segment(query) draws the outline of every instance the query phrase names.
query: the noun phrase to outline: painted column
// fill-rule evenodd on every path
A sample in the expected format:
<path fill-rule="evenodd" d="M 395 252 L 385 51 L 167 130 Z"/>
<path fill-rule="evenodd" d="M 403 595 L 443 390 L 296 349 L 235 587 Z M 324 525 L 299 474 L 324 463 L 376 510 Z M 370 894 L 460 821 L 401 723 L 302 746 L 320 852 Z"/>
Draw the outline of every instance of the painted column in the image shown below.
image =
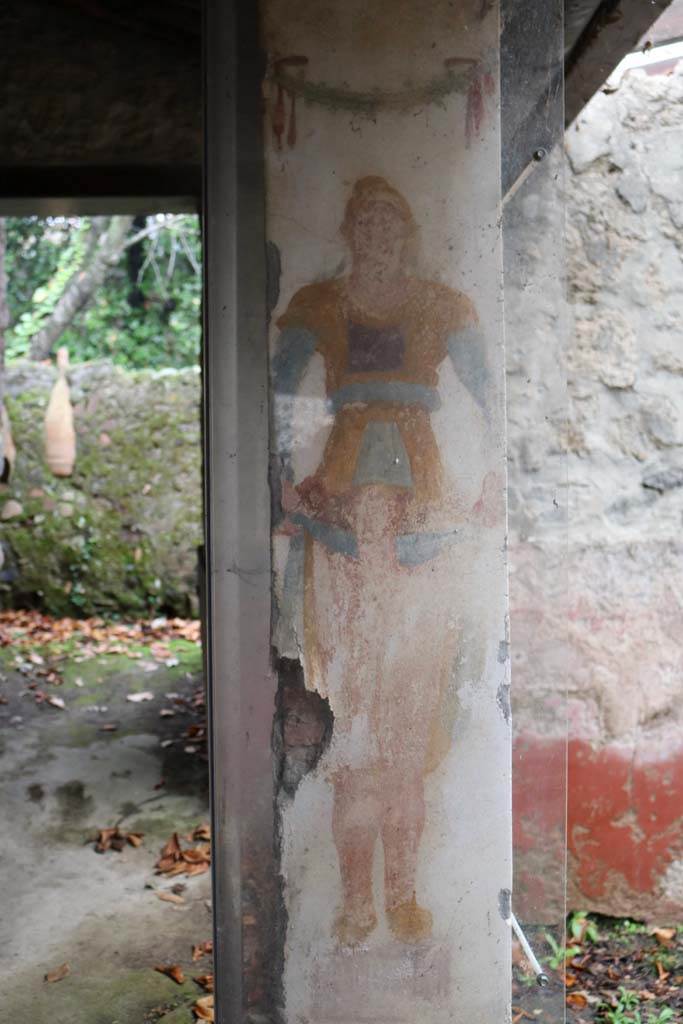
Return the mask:
<path fill-rule="evenodd" d="M 267 239 L 269 255 L 273 524 L 273 649 L 278 676 L 276 841 L 282 884 L 282 1012 L 290 1024 L 352 1024 L 356 1022 L 497 1024 L 507 1019 L 509 999 L 510 787 L 509 683 L 507 662 L 500 210 L 499 19 L 496 2 L 432 0 L 369 5 L 361 0 L 264 0 L 263 11 Z"/>

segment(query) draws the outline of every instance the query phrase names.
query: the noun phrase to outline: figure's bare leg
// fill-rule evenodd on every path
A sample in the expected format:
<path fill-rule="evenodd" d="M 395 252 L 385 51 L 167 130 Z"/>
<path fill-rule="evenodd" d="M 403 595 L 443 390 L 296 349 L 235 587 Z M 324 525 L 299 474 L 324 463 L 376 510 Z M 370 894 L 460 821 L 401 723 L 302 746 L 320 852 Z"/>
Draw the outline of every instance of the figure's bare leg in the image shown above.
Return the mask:
<path fill-rule="evenodd" d="M 395 776 L 385 786 L 390 795 L 385 804 L 385 811 L 382 823 L 382 836 L 385 864 L 385 894 L 388 923 L 395 937 L 407 942 L 415 942 L 427 937 L 431 933 L 432 913 L 418 906 L 416 898 L 416 880 L 418 853 L 425 820 L 424 783 L 421 776 L 415 775 L 405 780 Z"/>
<path fill-rule="evenodd" d="M 371 770 L 357 771 L 347 769 L 337 774 L 334 787 L 333 834 L 339 859 L 343 893 L 343 906 L 336 924 L 336 934 L 343 943 L 350 944 L 361 941 L 373 931 L 377 924 L 372 887 L 372 874 L 374 851 L 378 835 L 383 804 L 379 776 Z"/>
<path fill-rule="evenodd" d="M 399 778 L 387 782 L 388 795 L 382 823 L 382 838 L 385 851 L 385 882 L 387 905 L 391 907 L 412 900 L 416 890 L 417 855 L 425 820 L 424 787 L 422 779 L 417 777 L 407 781 Z"/>

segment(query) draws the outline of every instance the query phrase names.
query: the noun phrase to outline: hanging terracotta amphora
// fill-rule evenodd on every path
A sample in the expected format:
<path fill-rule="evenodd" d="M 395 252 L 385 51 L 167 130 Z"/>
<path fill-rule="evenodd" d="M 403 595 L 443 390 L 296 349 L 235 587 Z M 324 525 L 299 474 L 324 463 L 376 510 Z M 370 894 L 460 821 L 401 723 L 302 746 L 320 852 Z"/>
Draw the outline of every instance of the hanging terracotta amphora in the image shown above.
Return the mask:
<path fill-rule="evenodd" d="M 2 434 L 2 444 L 0 448 L 2 455 L 0 459 L 0 484 L 4 484 L 8 483 L 12 472 L 16 456 L 16 451 L 12 436 L 9 417 L 4 403 L 0 403 L 0 430 Z"/>
<path fill-rule="evenodd" d="M 76 456 L 76 439 L 73 418 L 73 410 L 70 399 L 69 387 L 66 376 L 69 363 L 68 350 L 60 347 L 57 354 L 58 378 L 52 390 L 45 415 L 45 452 L 47 465 L 55 476 L 67 477 L 72 474 Z"/>

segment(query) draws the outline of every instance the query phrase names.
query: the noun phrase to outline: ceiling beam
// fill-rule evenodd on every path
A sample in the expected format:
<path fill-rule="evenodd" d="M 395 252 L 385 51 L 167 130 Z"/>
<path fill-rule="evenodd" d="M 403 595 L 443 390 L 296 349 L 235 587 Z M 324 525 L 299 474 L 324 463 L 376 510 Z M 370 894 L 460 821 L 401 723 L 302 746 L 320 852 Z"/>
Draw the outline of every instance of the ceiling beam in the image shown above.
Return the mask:
<path fill-rule="evenodd" d="M 603 0 L 567 58 L 565 73 L 565 119 L 570 124 L 589 100 L 601 87 L 623 57 L 636 48 L 639 41 L 648 31 L 654 22 L 670 4 L 671 0 Z"/>
<path fill-rule="evenodd" d="M 73 216 L 95 214 L 170 212 L 198 212 L 201 206 L 202 172 L 200 165 L 95 166 L 86 164 L 77 166 L 47 166 L 3 167 L 0 177 L 0 216 L 49 215 Z"/>

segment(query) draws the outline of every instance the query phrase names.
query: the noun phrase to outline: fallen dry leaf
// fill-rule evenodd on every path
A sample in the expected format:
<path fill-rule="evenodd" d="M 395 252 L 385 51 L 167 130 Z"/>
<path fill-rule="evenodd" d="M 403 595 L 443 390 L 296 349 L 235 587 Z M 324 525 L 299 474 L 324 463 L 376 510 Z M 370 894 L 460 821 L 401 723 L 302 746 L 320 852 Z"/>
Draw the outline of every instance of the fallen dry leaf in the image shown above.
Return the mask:
<path fill-rule="evenodd" d="M 213 954 L 213 940 L 207 940 L 203 942 L 192 946 L 192 961 L 196 962 L 204 956 Z"/>
<path fill-rule="evenodd" d="M 156 894 L 157 898 L 163 901 L 175 904 L 184 904 L 185 900 L 180 896 L 174 893 L 167 891 L 158 891 Z"/>
<path fill-rule="evenodd" d="M 104 853 L 110 849 L 120 852 L 124 849 L 127 844 L 137 848 L 143 844 L 143 833 L 135 832 L 125 832 L 116 827 L 98 830 L 97 837 L 87 841 L 95 844 L 95 852 L 100 853 Z"/>
<path fill-rule="evenodd" d="M 62 642 L 75 636 L 89 654 L 107 654 L 114 645 L 121 649 L 122 642 L 143 645 L 161 644 L 162 650 L 168 650 L 166 646 L 170 640 L 180 639 L 200 644 L 200 624 L 198 620 L 156 618 L 150 621 L 141 620 L 131 623 L 106 622 L 98 617 L 86 619 L 61 618 L 57 619 L 33 610 L 7 610 L 0 613 L 0 646 L 31 647 L 41 646 L 56 641 Z M 141 657 L 140 651 L 125 651 L 131 657 Z"/>
<path fill-rule="evenodd" d="M 214 1013 L 214 995 L 208 995 L 197 1000 L 192 1008 L 195 1015 L 198 1019 L 212 1022 L 215 1020 Z"/>
<path fill-rule="evenodd" d="M 160 859 L 174 858 L 181 853 L 181 849 L 177 833 L 173 833 L 170 839 L 165 844 L 160 853 Z"/>
<path fill-rule="evenodd" d="M 209 871 L 210 867 L 209 862 L 205 861 L 200 863 L 188 864 L 185 867 L 185 873 L 190 877 L 198 876 Z"/>
<path fill-rule="evenodd" d="M 130 702 L 137 703 L 153 700 L 155 695 L 150 691 L 143 691 L 141 692 L 128 694 L 125 699 Z"/>
<path fill-rule="evenodd" d="M 207 974 L 195 977 L 195 982 L 205 989 L 208 992 L 213 993 L 214 989 L 214 974 Z"/>
<path fill-rule="evenodd" d="M 566 1001 L 567 1005 L 574 1009 L 584 1009 L 588 1004 L 588 1000 L 586 994 L 579 992 L 571 992 L 566 997 Z"/>
<path fill-rule="evenodd" d="M 118 831 L 116 828 L 98 830 L 97 838 L 88 840 L 88 842 L 95 842 L 95 852 L 102 853 L 109 849 L 112 840 Z"/>
<path fill-rule="evenodd" d="M 210 863 L 210 848 L 207 846 L 199 846 L 183 851 L 183 857 L 186 862 L 193 863 Z"/>
<path fill-rule="evenodd" d="M 211 862 L 211 848 L 209 842 L 200 842 L 195 847 L 183 848 L 178 833 L 174 833 L 162 849 L 158 860 L 155 866 L 157 874 L 162 874 L 171 877 L 182 874 L 193 876 L 202 874 L 209 870 Z M 199 825 L 191 834 L 191 838 L 199 837 L 206 838 L 208 833 L 208 825 Z"/>
<path fill-rule="evenodd" d="M 179 965 L 175 964 L 173 965 L 155 965 L 154 970 L 167 976 L 180 985 L 184 983 L 186 979 L 182 969 Z"/>
<path fill-rule="evenodd" d="M 662 965 L 661 961 L 657 960 L 655 963 L 659 981 L 663 982 L 667 980 L 670 976 L 670 972 L 667 972 Z"/>
<path fill-rule="evenodd" d="M 50 705 L 59 709 L 64 710 L 67 708 L 65 702 L 62 698 L 52 695 L 48 695 L 46 698 L 46 702 Z"/>
<path fill-rule="evenodd" d="M 649 933 L 654 937 L 655 937 L 658 943 L 662 945 L 669 945 L 676 935 L 676 928 L 670 928 L 658 927 L 660 928 L 655 928 Z"/>
<path fill-rule="evenodd" d="M 170 878 L 185 873 L 189 866 L 181 859 L 163 867 L 159 864 L 157 874 L 163 874 Z"/>
<path fill-rule="evenodd" d="M 68 963 L 64 963 L 47 972 L 45 976 L 45 981 L 51 983 L 57 982 L 63 980 L 66 976 L 70 974 L 70 967 Z"/>

